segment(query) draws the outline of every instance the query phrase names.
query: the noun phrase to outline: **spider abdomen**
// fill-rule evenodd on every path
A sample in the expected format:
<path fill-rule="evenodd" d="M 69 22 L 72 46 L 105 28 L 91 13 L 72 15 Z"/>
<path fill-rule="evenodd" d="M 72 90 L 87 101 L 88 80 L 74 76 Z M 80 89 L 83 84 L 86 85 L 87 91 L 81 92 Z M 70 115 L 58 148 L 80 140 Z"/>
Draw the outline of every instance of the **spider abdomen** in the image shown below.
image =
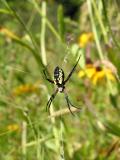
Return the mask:
<path fill-rule="evenodd" d="M 62 69 L 57 66 L 54 71 L 54 83 L 59 86 L 60 85 L 64 83 L 64 73 Z"/>

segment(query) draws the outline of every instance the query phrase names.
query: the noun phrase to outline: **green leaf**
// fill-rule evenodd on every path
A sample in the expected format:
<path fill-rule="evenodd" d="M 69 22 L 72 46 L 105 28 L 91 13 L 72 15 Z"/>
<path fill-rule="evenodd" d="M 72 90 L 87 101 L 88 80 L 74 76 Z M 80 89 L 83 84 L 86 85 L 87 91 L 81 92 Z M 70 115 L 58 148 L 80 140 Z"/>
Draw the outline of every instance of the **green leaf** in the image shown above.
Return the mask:
<path fill-rule="evenodd" d="M 0 100 L 0 106 L 7 106 L 7 103 L 4 101 Z"/>
<path fill-rule="evenodd" d="M 117 101 L 117 97 L 111 94 L 110 94 L 109 98 L 110 96 L 110 100 L 113 106 L 116 108 L 118 107 L 117 104 L 116 99 Z"/>
<path fill-rule="evenodd" d="M 117 125 L 109 121 L 108 121 L 104 124 L 107 130 L 107 132 L 119 137 L 120 137 L 120 127 L 119 127 L 117 123 Z"/>
<path fill-rule="evenodd" d="M 58 24 L 58 29 L 60 36 L 63 41 L 65 40 L 65 27 L 64 18 L 63 9 L 62 5 L 59 5 L 57 14 Z"/>

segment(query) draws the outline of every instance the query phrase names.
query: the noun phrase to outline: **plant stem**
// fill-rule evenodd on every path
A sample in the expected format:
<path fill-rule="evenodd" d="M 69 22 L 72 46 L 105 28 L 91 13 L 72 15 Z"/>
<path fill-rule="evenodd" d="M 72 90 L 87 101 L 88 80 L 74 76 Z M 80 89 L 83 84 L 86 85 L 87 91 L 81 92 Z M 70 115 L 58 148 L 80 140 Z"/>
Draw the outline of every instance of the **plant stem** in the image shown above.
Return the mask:
<path fill-rule="evenodd" d="M 42 61 L 45 66 L 47 65 L 46 53 L 45 48 L 45 37 L 46 23 L 46 17 L 45 19 L 46 15 L 46 3 L 44 0 L 42 3 L 42 13 L 41 26 L 41 34 L 40 38 L 41 48 L 41 55 Z"/>

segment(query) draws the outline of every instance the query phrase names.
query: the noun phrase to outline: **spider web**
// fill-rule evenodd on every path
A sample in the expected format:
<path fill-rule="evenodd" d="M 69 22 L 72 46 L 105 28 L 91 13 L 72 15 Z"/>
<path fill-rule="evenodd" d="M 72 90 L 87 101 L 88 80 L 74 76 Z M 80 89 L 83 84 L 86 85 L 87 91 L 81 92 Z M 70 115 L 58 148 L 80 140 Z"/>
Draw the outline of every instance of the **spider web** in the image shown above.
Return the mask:
<path fill-rule="evenodd" d="M 64 144 L 64 138 L 63 133 L 64 129 L 62 121 L 62 113 L 60 116 L 60 160 L 65 160 Z M 62 66 L 62 68 L 64 64 L 67 63 L 67 60 L 70 54 L 70 42 L 72 41 L 73 37 L 70 36 L 72 35 L 68 35 L 67 38 L 68 38 L 67 41 L 66 52 L 65 50 L 66 54 L 63 60 Z M 60 106 L 60 111 L 61 109 L 61 104 Z"/>

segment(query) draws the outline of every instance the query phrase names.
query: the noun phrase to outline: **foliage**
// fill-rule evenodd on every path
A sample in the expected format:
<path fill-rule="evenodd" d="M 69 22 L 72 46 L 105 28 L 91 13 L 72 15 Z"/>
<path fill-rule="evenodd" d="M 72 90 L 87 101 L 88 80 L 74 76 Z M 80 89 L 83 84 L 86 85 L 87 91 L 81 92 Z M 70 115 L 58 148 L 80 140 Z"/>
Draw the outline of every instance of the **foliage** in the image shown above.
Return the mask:
<path fill-rule="evenodd" d="M 120 108 L 119 104 L 120 98 L 120 45 L 119 29 L 120 17 L 118 1 L 103 1 L 88 0 L 70 1 L 68 9 L 66 1 L 56 1 L 52 0 L 46 1 L 30 0 L 24 1 L 0 0 L 0 63 L 0 119 L 1 123 L 0 130 L 0 156 L 2 160 L 25 159 L 34 160 L 51 160 L 55 159 L 78 160 L 84 159 L 89 160 L 97 159 L 120 160 Z M 82 109 L 80 110 L 71 108 L 76 116 L 71 115 L 68 109 L 62 94 L 59 94 L 54 101 L 50 109 L 50 115 L 46 111 L 46 104 L 54 89 L 54 85 L 52 86 L 47 82 L 42 71 L 45 69 L 48 76 L 52 79 L 54 68 L 61 65 L 67 77 L 78 58 L 81 54 L 80 62 L 66 87 L 71 100 Z M 70 12 L 69 8 L 74 8 L 74 11 Z M 79 48 L 79 53 L 76 52 Z"/>

